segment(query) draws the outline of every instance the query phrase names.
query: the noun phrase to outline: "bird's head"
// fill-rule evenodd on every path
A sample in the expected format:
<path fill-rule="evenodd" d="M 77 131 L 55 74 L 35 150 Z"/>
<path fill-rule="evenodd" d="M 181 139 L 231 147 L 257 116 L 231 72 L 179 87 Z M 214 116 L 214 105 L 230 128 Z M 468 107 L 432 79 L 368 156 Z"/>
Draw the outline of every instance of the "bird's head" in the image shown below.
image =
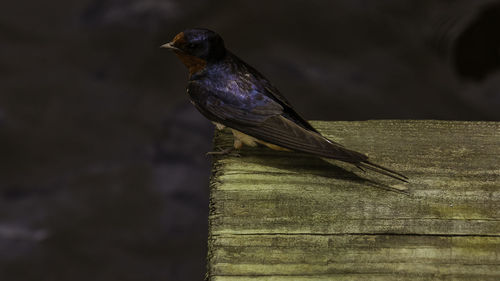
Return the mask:
<path fill-rule="evenodd" d="M 194 29 L 188 29 L 176 35 L 172 41 L 161 46 L 162 48 L 166 48 L 174 51 L 181 60 L 188 68 L 191 74 L 195 73 L 206 66 L 207 63 L 215 62 L 221 60 L 226 53 L 223 40 L 217 33 L 207 29 L 196 28 Z"/>

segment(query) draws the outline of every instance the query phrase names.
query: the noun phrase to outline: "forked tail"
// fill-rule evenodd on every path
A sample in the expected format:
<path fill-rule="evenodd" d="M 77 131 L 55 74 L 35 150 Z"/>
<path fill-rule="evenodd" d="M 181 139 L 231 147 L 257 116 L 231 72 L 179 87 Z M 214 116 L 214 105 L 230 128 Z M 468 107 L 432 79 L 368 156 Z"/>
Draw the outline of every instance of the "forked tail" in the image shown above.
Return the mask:
<path fill-rule="evenodd" d="M 402 174 L 392 170 L 366 160 L 365 161 L 357 163 L 355 165 L 362 170 L 365 169 L 371 170 L 379 173 L 393 178 L 404 182 L 408 182 L 408 177 Z"/>

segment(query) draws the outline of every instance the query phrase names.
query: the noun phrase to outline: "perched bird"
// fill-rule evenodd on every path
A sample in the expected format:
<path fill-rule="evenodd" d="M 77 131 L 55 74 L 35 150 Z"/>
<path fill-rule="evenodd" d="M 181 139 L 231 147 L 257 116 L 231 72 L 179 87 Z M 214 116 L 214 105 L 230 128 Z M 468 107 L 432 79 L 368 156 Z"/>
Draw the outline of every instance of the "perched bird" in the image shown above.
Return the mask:
<path fill-rule="evenodd" d="M 189 77 L 187 92 L 190 100 L 201 113 L 215 124 L 218 129 L 230 128 L 234 136 L 234 147 L 213 154 L 223 154 L 228 153 L 232 150 L 241 148 L 243 144 L 250 146 L 261 144 L 275 150 L 298 151 L 325 158 L 334 159 L 350 163 L 361 169 L 366 168 L 405 182 L 408 178 L 399 173 L 371 162 L 366 155 L 345 148 L 341 145 L 330 140 L 321 135 L 316 129 L 297 113 L 293 107 L 271 82 L 256 70 L 226 49 L 222 38 L 216 33 L 207 29 L 197 28 L 183 31 L 176 35 L 172 41 L 161 46 L 173 51 L 182 62 L 189 69 Z"/>

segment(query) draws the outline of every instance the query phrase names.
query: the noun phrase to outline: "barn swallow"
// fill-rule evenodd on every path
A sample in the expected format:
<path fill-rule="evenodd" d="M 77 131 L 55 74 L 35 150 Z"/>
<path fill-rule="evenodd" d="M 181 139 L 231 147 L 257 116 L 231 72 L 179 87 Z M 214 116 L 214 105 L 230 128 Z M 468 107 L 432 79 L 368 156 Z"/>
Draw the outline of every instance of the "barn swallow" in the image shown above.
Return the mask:
<path fill-rule="evenodd" d="M 399 173 L 369 161 L 367 155 L 345 148 L 340 144 L 334 142 L 321 135 L 312 125 L 299 115 L 290 103 L 269 80 L 252 67 L 226 49 L 222 38 L 216 33 L 207 29 L 196 28 L 183 31 L 176 35 L 172 41 L 161 46 L 173 51 L 189 71 L 189 77 L 187 92 L 190 100 L 201 113 L 215 124 L 218 129 L 230 128 L 234 136 L 234 147 L 214 154 L 227 153 L 233 149 L 240 149 L 244 144 L 249 146 L 264 145 L 274 150 L 297 151 L 314 155 L 320 157 L 338 160 L 350 163 L 361 169 L 368 169 L 402 181 L 407 182 L 407 177 Z"/>

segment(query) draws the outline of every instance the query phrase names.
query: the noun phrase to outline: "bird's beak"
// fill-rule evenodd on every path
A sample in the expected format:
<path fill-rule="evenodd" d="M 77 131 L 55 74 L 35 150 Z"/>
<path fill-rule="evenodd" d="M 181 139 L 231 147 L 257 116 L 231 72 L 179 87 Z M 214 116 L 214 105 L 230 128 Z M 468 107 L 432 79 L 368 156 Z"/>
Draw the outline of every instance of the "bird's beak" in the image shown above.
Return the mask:
<path fill-rule="evenodd" d="M 164 48 L 172 50 L 181 51 L 181 50 L 173 45 L 173 42 L 169 42 L 169 43 L 164 44 L 160 46 L 160 48 Z"/>

